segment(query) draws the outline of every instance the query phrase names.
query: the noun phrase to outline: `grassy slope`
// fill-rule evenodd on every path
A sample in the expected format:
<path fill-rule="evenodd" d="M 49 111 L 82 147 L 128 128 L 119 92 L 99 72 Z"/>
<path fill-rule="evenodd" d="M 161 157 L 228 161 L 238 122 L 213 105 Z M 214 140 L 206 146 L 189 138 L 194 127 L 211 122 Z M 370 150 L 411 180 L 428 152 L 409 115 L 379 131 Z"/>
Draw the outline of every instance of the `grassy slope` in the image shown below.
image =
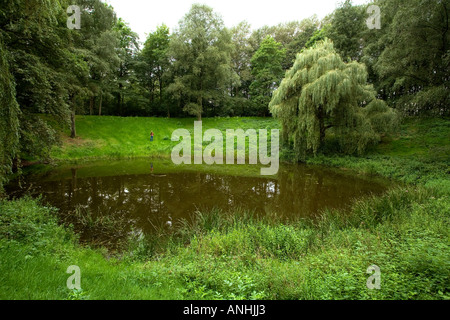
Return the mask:
<path fill-rule="evenodd" d="M 439 187 L 450 194 L 450 121 L 445 119 L 409 119 L 404 122 L 399 133 L 391 137 L 385 138 L 381 144 L 371 150 L 364 157 L 340 156 L 320 156 L 309 159 L 307 163 L 340 167 L 371 175 L 379 175 L 408 183 Z"/>
<path fill-rule="evenodd" d="M 62 134 L 63 145 L 54 149 L 51 155 L 53 159 L 62 160 L 79 160 L 109 158 L 158 157 L 170 157 L 172 148 L 179 143 L 171 141 L 172 132 L 180 127 L 190 130 L 193 138 L 194 119 L 137 118 L 104 117 L 92 116 L 77 116 L 77 139 L 68 139 L 68 130 Z M 211 128 L 218 129 L 225 133 L 226 129 L 278 129 L 278 122 L 271 118 L 208 118 L 203 120 L 203 131 Z M 150 134 L 152 130 L 155 135 L 154 142 L 150 143 Z"/>
<path fill-rule="evenodd" d="M 371 174 L 379 174 L 411 183 L 404 187 L 393 190 L 383 197 L 362 199 L 356 202 L 350 212 L 333 212 L 324 214 L 318 226 L 300 222 L 289 225 L 276 225 L 250 218 L 240 212 L 199 214 L 196 223 L 179 228 L 179 234 L 167 238 L 166 243 L 154 238 L 135 241 L 129 253 L 120 260 L 104 258 L 101 251 L 78 247 L 68 232 L 58 227 L 46 209 L 27 199 L 0 203 L 0 298 L 7 299 L 74 299 L 78 298 L 99 299 L 128 298 L 157 299 L 255 299 L 449 299 L 450 223 L 449 178 L 448 174 L 449 154 L 449 122 L 445 120 L 429 120 L 420 122 L 411 121 L 402 126 L 401 134 L 382 144 L 364 157 L 316 157 L 308 162 L 347 168 Z M 65 288 L 65 269 L 72 264 L 81 266 L 83 292 L 71 292 Z M 382 289 L 371 291 L 366 288 L 366 268 L 372 264 L 378 265 L 382 272 Z M 71 157 L 77 153 L 71 147 L 60 151 L 60 158 Z M 220 119 L 224 128 L 243 119 Z M 79 135 L 84 136 L 83 126 L 79 120 Z M 255 128 L 261 128 L 257 119 L 251 119 Z M 92 134 L 83 138 L 91 140 L 96 129 L 91 127 Z M 160 119 L 141 119 L 138 121 L 168 121 Z M 110 150 L 112 144 L 108 141 L 103 150 Z"/>
<path fill-rule="evenodd" d="M 384 139 L 382 143 L 371 150 L 364 157 L 340 156 L 320 156 L 309 159 L 307 163 L 346 168 L 359 172 L 372 175 L 376 174 L 410 183 L 418 183 L 432 185 L 438 184 L 446 188 L 450 193 L 450 186 L 447 179 L 442 179 L 443 175 L 449 175 L 450 153 L 450 121 L 443 119 L 406 120 L 398 134 Z M 118 159 L 140 157 L 160 157 L 169 158 L 172 149 L 177 143 L 170 140 L 173 131 L 179 128 L 185 128 L 193 132 L 194 119 L 134 118 L 103 117 L 93 116 L 78 116 L 77 121 L 77 129 L 78 139 L 68 139 L 68 131 L 62 133 L 63 146 L 54 148 L 51 155 L 54 160 L 75 161 L 101 159 Z M 278 122 L 271 118 L 214 118 L 203 120 L 203 130 L 214 128 L 218 129 L 225 133 L 225 129 L 274 129 L 279 128 Z M 155 141 L 150 143 L 149 136 L 152 129 L 155 134 Z M 282 154 L 286 159 L 289 155 L 282 150 Z"/>

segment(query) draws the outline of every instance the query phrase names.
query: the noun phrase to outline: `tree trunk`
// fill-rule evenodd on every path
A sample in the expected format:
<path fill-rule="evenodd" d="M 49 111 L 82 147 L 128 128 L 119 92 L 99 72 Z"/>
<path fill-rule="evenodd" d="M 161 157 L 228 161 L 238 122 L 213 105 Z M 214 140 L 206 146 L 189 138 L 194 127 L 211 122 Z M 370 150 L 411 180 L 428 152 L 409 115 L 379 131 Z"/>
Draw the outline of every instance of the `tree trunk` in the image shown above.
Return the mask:
<path fill-rule="evenodd" d="M 122 91 L 123 86 L 120 82 L 119 87 L 119 89 L 117 101 L 119 109 L 119 115 L 122 116 L 123 116 L 123 98 L 121 93 Z"/>
<path fill-rule="evenodd" d="M 323 123 L 323 119 L 320 123 L 320 144 L 323 145 L 325 138 L 325 127 Z"/>
<path fill-rule="evenodd" d="M 319 122 L 320 130 L 320 146 L 322 146 L 324 142 L 325 138 L 325 133 L 326 129 L 325 124 L 325 112 L 323 106 L 319 106 L 318 113 Z"/>
<path fill-rule="evenodd" d="M 162 94 L 163 84 L 162 79 L 159 80 L 160 98 L 159 96 L 160 100 L 160 104 L 162 104 L 163 98 L 163 92 Z M 170 106 L 168 103 L 167 108 L 167 117 L 170 118 Z"/>
<path fill-rule="evenodd" d="M 198 99 L 198 103 L 200 107 L 200 110 L 198 116 L 198 121 L 202 121 L 203 104 L 203 100 L 202 93 L 201 93 Z M 203 90 L 203 83 L 201 80 L 200 85 L 200 92 L 204 91 Z M 200 79 L 202 79 L 203 74 L 201 70 L 200 75 Z"/>
<path fill-rule="evenodd" d="M 200 110 L 198 114 L 198 121 L 202 121 L 202 114 L 203 108 L 202 97 L 199 97 L 198 101 L 199 107 L 200 105 Z"/>
<path fill-rule="evenodd" d="M 76 136 L 76 131 L 75 114 L 75 110 L 72 110 L 71 113 L 71 137 L 73 140 Z"/>
<path fill-rule="evenodd" d="M 177 108 L 178 115 L 181 109 L 181 102 L 182 96 L 180 92 L 178 99 L 178 110 Z"/>
<path fill-rule="evenodd" d="M 94 102 L 94 98 L 92 95 L 90 98 L 90 114 L 92 117 L 93 113 Z"/>
<path fill-rule="evenodd" d="M 121 107 L 122 109 L 121 114 L 123 112 L 124 100 L 124 96 L 122 93 L 121 97 L 122 95 L 121 102 Z"/>
<path fill-rule="evenodd" d="M 100 96 L 99 111 L 99 116 L 103 115 L 102 114 L 102 103 L 103 97 L 103 93 L 101 90 Z"/>
<path fill-rule="evenodd" d="M 449 20 L 447 7 L 446 6 L 444 1 L 442 4 L 444 10 L 443 11 L 445 14 L 445 25 L 447 25 L 443 28 L 442 29 L 442 52 L 444 52 L 444 54 L 447 50 L 447 33 L 449 30 Z"/>

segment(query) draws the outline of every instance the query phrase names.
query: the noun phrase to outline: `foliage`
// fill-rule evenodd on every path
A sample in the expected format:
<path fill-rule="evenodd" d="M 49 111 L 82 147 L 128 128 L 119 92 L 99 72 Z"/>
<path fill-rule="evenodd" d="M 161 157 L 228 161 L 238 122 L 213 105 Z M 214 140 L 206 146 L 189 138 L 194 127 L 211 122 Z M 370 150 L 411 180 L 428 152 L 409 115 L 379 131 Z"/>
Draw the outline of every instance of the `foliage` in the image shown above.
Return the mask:
<path fill-rule="evenodd" d="M 134 32 L 133 32 L 126 22 L 119 18 L 113 30 L 117 33 L 118 41 L 118 57 L 120 61 L 119 64 L 117 78 L 117 89 L 112 91 L 116 94 L 118 114 L 122 116 L 126 113 L 124 109 L 128 107 L 127 103 L 130 98 L 128 96 L 133 97 L 134 93 L 133 89 L 136 85 L 137 80 L 134 76 L 135 55 L 139 52 L 138 35 Z"/>
<path fill-rule="evenodd" d="M 76 237 L 70 229 L 60 227 L 54 213 L 54 209 L 46 207 L 38 201 L 27 198 L 17 200 L 0 202 L 0 299 L 50 299 L 54 300 L 119 299 L 158 299 L 181 298 L 181 286 L 169 277 L 160 277 L 164 272 L 160 269 L 149 270 L 142 264 L 131 265 L 113 258 L 106 260 L 101 250 L 96 250 L 80 247 L 76 242 Z M 82 273 L 81 278 L 82 290 L 69 290 L 66 286 L 66 281 L 69 276 L 66 272 L 69 265 L 79 265 Z"/>
<path fill-rule="evenodd" d="M 2 3 L 0 10 L 0 24 L 3 62 L 8 66 L 3 68 L 2 81 L 8 96 L 12 91 L 19 109 L 11 113 L 3 128 L 10 126 L 11 135 L 3 145 L 2 176 L 11 171 L 13 163 L 20 165 L 20 158 L 48 158 L 50 149 L 58 142 L 58 137 L 46 121 L 39 120 L 35 114 L 53 114 L 61 126 L 71 126 L 71 138 L 77 137 L 76 115 L 165 116 L 245 116 L 268 115 L 267 106 L 285 71 L 292 67 L 297 54 L 328 37 L 333 41 L 335 50 L 345 62 L 352 60 L 365 63 L 369 80 L 376 90 L 376 97 L 408 115 L 422 115 L 445 116 L 448 112 L 449 93 L 448 14 L 449 9 L 446 1 L 424 1 L 378 0 L 373 3 L 381 8 L 381 30 L 370 30 L 365 24 L 367 6 L 356 6 L 346 0 L 335 11 L 320 21 L 315 16 L 299 21 L 291 21 L 252 30 L 248 23 L 243 22 L 228 30 L 219 16 L 206 6 L 194 5 L 173 34 L 163 25 L 151 32 L 142 49 L 138 45 L 138 38 L 125 21 L 117 17 L 112 7 L 99 0 L 78 0 L 36 1 L 13 0 Z M 67 14 L 66 9 L 71 3 L 81 6 L 82 30 L 69 30 L 66 26 Z M 371 137 L 367 137 L 360 144 L 359 150 Z M 15 128 L 16 115 L 18 119 L 18 132 Z"/>
<path fill-rule="evenodd" d="M 115 76 L 123 77 L 126 73 L 124 67 L 126 63 L 124 59 L 129 55 L 134 36 L 123 21 L 117 19 L 114 10 L 99 0 L 79 0 L 78 4 L 83 8 L 81 18 L 83 22 L 83 26 L 76 35 L 73 47 L 74 54 L 78 56 L 78 60 L 86 64 L 83 73 L 78 74 L 76 79 L 81 90 L 77 90 L 78 95 L 80 95 L 81 101 L 76 101 L 72 106 L 72 130 L 74 130 L 74 116 L 77 112 L 81 113 L 85 113 L 85 101 L 89 100 L 89 114 L 94 114 L 94 106 L 98 100 L 98 110 L 96 113 L 100 115 L 105 111 L 104 100 L 112 98 L 112 93 L 115 89 L 113 83 L 116 82 Z M 72 133 L 72 138 L 75 138 L 76 134 Z M 122 80 L 117 79 L 120 85 Z M 119 72 L 115 71 L 119 68 Z"/>
<path fill-rule="evenodd" d="M 0 32 L 0 115 L 0 193 L 2 189 L 3 184 L 6 180 L 6 176 L 11 173 L 11 169 L 19 147 L 19 108 L 15 96 L 15 85 L 9 69 L 8 60 L 6 56 L 8 54 L 4 47 L 2 36 Z"/>
<path fill-rule="evenodd" d="M 292 41 L 287 44 L 286 49 L 286 59 L 283 65 L 283 69 L 286 70 L 292 68 L 294 61 L 295 63 L 296 55 L 299 53 L 306 47 L 308 42 L 318 29 L 319 27 L 319 22 L 316 16 L 305 19 L 300 22 L 300 27 L 301 31 Z"/>
<path fill-rule="evenodd" d="M 224 28 L 222 19 L 208 6 L 194 4 L 189 12 L 180 22 L 179 28 L 174 34 L 170 46 L 170 55 L 173 62 L 174 83 L 168 87 L 169 92 L 176 94 L 185 111 L 201 120 L 205 104 L 213 105 L 220 105 L 225 91 L 227 82 L 237 77 L 231 67 L 230 63 L 232 46 L 230 33 Z"/>
<path fill-rule="evenodd" d="M 282 63 L 285 58 L 285 49 L 283 49 L 281 43 L 276 42 L 271 36 L 267 36 L 262 42 L 260 48 L 256 51 L 251 60 L 251 70 L 254 80 L 250 86 L 250 96 L 259 116 L 266 116 L 268 112 L 268 106 L 273 92 L 278 86 L 282 78 L 284 72 L 282 67 Z"/>
<path fill-rule="evenodd" d="M 67 30 L 61 27 L 64 17 L 64 13 L 60 8 L 65 5 L 67 1 L 32 1 L 14 0 L 3 4 L 0 13 L 0 26 L 2 42 L 2 50 L 7 52 L 1 56 L 8 58 L 9 69 L 11 80 L 15 85 L 15 98 L 21 111 L 16 114 L 19 118 L 19 150 L 14 150 L 14 135 L 18 134 L 12 127 L 11 145 L 5 144 L 12 150 L 6 150 L 6 153 L 18 157 L 22 153 L 30 151 L 39 155 L 44 155 L 41 151 L 42 145 L 35 143 L 40 139 L 30 139 L 31 135 L 38 136 L 41 131 L 51 134 L 44 123 L 34 121 L 30 115 L 37 112 L 44 112 L 56 115 L 62 120 L 67 119 L 68 112 L 67 95 L 67 63 L 69 59 L 69 53 L 65 46 L 68 40 Z M 52 143 L 54 138 L 42 139 L 40 143 Z"/>
<path fill-rule="evenodd" d="M 231 29 L 233 48 L 231 55 L 231 62 L 234 70 L 239 77 L 240 81 L 231 88 L 231 94 L 235 97 L 244 97 L 248 99 L 249 93 L 249 86 L 252 80 L 251 69 L 249 63 L 253 53 L 253 49 L 250 42 L 251 30 L 251 25 L 244 21 Z"/>
<path fill-rule="evenodd" d="M 450 157 L 450 147 L 447 142 L 450 129 L 450 123 L 448 119 L 409 119 L 403 121 L 399 131 L 394 135 L 384 138 L 381 144 L 371 150 L 363 157 L 346 156 L 344 157 L 330 154 L 307 159 L 308 164 L 345 168 L 362 174 L 379 175 L 406 183 L 426 185 L 428 187 L 435 187 L 437 193 L 450 193 L 450 185 L 448 180 Z"/>
<path fill-rule="evenodd" d="M 355 202 L 349 213 L 340 211 L 326 212 L 314 222 L 299 221 L 286 225 L 256 219 L 238 211 L 214 214 L 217 224 L 209 226 L 200 221 L 211 220 L 208 213 L 199 214 L 198 226 L 186 236 L 190 243 L 167 242 L 166 247 L 159 248 L 161 254 L 125 255 L 118 261 L 113 256 L 106 260 L 99 251 L 74 246 L 70 236 L 64 236 L 63 230 L 53 222 L 49 222 L 48 208 L 41 208 L 30 199 L 0 204 L 0 217 L 6 214 L 8 221 L 0 220 L 0 230 L 12 221 L 16 231 L 29 229 L 33 234 L 33 242 L 28 241 L 17 232 L 15 237 L 5 238 L 4 232 L 0 233 L 1 293 L 4 299 L 36 298 L 69 299 L 168 299 L 274 299 L 278 300 L 305 299 L 443 299 L 449 298 L 448 262 L 449 250 L 448 239 L 449 235 L 448 196 L 435 194 L 431 189 L 409 187 L 392 190 L 382 197 L 372 197 Z M 68 291 L 65 287 L 67 276 L 65 269 L 76 261 L 82 271 L 82 291 Z M 366 268 L 374 264 L 381 266 L 381 290 L 368 290 Z M 20 210 L 37 213 L 31 219 L 19 214 Z M 221 222 L 232 215 L 234 223 Z M 20 272 L 10 266 L 20 265 Z M 58 232 L 38 232 L 46 229 Z"/>
<path fill-rule="evenodd" d="M 331 28 L 331 25 L 329 24 L 322 26 L 322 28 L 318 30 L 316 30 L 308 41 L 306 42 L 305 47 L 306 48 L 310 48 L 314 46 L 317 42 L 323 41 L 326 39 L 329 32 L 328 30 Z"/>
<path fill-rule="evenodd" d="M 5 112 L 5 128 L 10 129 L 8 140 L 5 144 L 5 155 L 9 155 L 9 160 L 1 161 L 6 167 L 6 172 L 11 171 L 13 158 L 19 165 L 18 158 L 32 156 L 39 158 L 48 158 L 50 148 L 57 142 L 58 138 L 55 133 L 46 122 L 36 117 L 36 113 L 45 113 L 55 115 L 61 124 L 71 123 L 71 136 L 76 137 L 75 120 L 75 113 L 84 111 L 84 101 L 89 96 L 91 101 L 91 114 L 95 97 L 103 92 L 118 57 L 115 51 L 117 47 L 116 35 L 112 29 L 115 23 L 114 11 L 99 0 L 80 0 L 74 3 L 82 6 L 83 29 L 79 30 L 70 30 L 66 27 L 68 0 L 50 1 L 30 1 L 14 0 L 2 5 L 0 13 L 1 38 L 3 71 L 10 73 L 2 82 L 5 87 L 5 92 L 13 92 L 19 108 L 15 111 L 12 105 L 13 101 L 4 104 L 9 110 L 9 117 Z M 14 117 L 18 117 L 19 123 L 14 126 Z M 16 91 L 11 91 L 13 85 Z M 19 138 L 18 143 L 15 137 Z"/>
<path fill-rule="evenodd" d="M 385 47 L 374 66 L 381 80 L 380 87 L 396 104 L 397 108 L 409 114 L 418 114 L 429 113 L 437 115 L 448 115 L 448 105 L 450 97 L 449 86 L 449 75 L 450 65 L 449 52 L 450 31 L 448 27 L 449 23 L 450 6 L 447 1 L 422 1 L 417 0 L 406 3 L 397 1 L 387 2 L 381 1 L 384 5 L 383 9 L 388 12 L 396 12 L 384 37 Z"/>
<path fill-rule="evenodd" d="M 175 232 L 165 232 L 155 239 L 148 236 L 136 240 L 130 250 L 117 257 L 100 249 L 94 250 L 75 244 L 73 232 L 58 226 L 53 209 L 29 198 L 0 202 L 0 299 L 287 299 L 410 299 L 449 300 L 449 200 L 450 186 L 448 177 L 449 149 L 448 141 L 449 119 L 407 119 L 398 134 L 385 139 L 365 157 L 353 157 L 321 156 L 308 159 L 311 163 L 334 166 L 368 174 L 379 174 L 405 183 L 378 197 L 373 196 L 355 201 L 349 209 L 322 212 L 320 218 L 313 221 L 300 220 L 282 224 L 275 219 L 263 218 L 237 208 L 225 211 L 198 212 L 191 220 L 175 225 Z M 264 119 L 205 119 L 205 125 L 222 128 L 237 127 L 262 127 L 275 125 L 274 120 Z M 71 291 L 66 288 L 67 266 L 77 264 L 82 270 L 82 291 Z M 367 290 L 367 266 L 374 264 L 381 268 L 381 290 Z M 109 131 L 103 133 L 88 116 L 83 118 L 90 137 L 110 137 Z M 101 221 L 84 214 L 81 219 L 99 230 L 116 229 L 107 220 Z M 120 128 L 119 118 L 104 117 L 99 119 L 110 122 L 109 128 Z M 170 119 L 174 126 L 191 123 L 190 119 Z M 135 127 L 144 119 L 134 118 L 129 125 Z M 146 123 L 142 127 L 155 126 L 155 123 Z"/>
<path fill-rule="evenodd" d="M 170 77 L 168 74 L 169 62 L 168 50 L 170 41 L 169 28 L 164 25 L 160 25 L 155 32 L 149 34 L 142 50 L 137 57 L 137 64 L 135 69 L 139 80 L 148 93 L 148 99 L 152 108 L 152 114 L 163 114 L 163 112 L 170 118 L 170 102 L 165 94 Z M 167 110 L 160 110 L 166 105 Z"/>
<path fill-rule="evenodd" d="M 56 224 L 56 220 L 54 214 L 55 209 L 51 209 L 44 206 L 39 206 L 39 201 L 35 201 L 29 198 L 25 198 L 16 202 L 0 201 L 0 239 L 6 239 L 10 242 L 16 242 L 30 244 L 35 252 L 36 251 L 50 245 L 56 250 L 64 241 L 66 236 L 64 229 Z"/>
<path fill-rule="evenodd" d="M 365 15 L 366 17 L 365 7 L 361 6 L 353 6 L 350 0 L 345 0 L 334 12 L 331 19 L 331 24 L 326 36 L 333 41 L 335 49 L 345 61 L 350 61 L 355 60 L 359 61 L 362 54 L 361 49 L 362 32 L 367 28 L 365 24 Z"/>
<path fill-rule="evenodd" d="M 334 137 L 338 142 L 340 151 L 348 154 L 357 153 L 361 154 L 368 145 L 379 141 L 382 134 L 392 131 L 397 118 L 394 112 L 386 106 L 384 102 L 375 98 L 375 92 L 372 87 L 367 85 L 367 73 L 364 66 L 356 62 L 346 64 L 335 51 L 333 45 L 328 39 L 299 54 L 293 68 L 286 73 L 286 77 L 282 82 L 279 89 L 275 92 L 269 107 L 273 115 L 281 120 L 285 142 L 293 141 L 294 151 L 298 158 L 304 158 L 307 153 L 316 154 L 325 142 L 326 130 L 331 129 Z"/>
<path fill-rule="evenodd" d="M 112 7 L 99 0 L 78 0 L 36 1 L 14 0 L 3 2 L 0 8 L 0 28 L 2 69 L 1 82 L 2 89 L 1 158 L 1 181 L 22 163 L 20 159 L 48 159 L 54 145 L 59 143 L 58 131 L 38 114 L 53 114 L 59 126 L 70 126 L 73 143 L 77 142 L 76 115 L 165 116 L 243 116 L 268 115 L 267 106 L 285 71 L 292 67 L 295 55 L 327 38 L 332 40 L 336 51 L 344 61 L 357 61 L 365 64 L 369 81 L 376 90 L 375 96 L 406 115 L 433 116 L 447 116 L 449 102 L 448 3 L 444 1 L 424 1 L 378 0 L 374 3 L 381 8 L 381 30 L 369 30 L 364 22 L 367 16 L 366 6 L 356 6 L 346 0 L 331 14 L 320 21 L 315 16 L 299 21 L 284 22 L 274 26 L 265 26 L 252 31 L 250 24 L 243 22 L 228 30 L 219 16 L 206 6 L 194 5 L 173 36 L 164 25 L 151 32 L 142 51 L 138 45 L 138 38 L 125 21 L 117 17 Z M 369 142 L 376 142 L 391 113 L 378 113 L 384 106 L 372 97 L 368 100 L 362 99 L 361 111 L 367 112 L 371 121 L 359 121 L 354 127 L 363 127 L 362 123 L 370 124 L 375 134 L 369 130 L 353 135 L 333 127 L 328 128 L 323 151 L 332 152 L 345 152 L 362 151 Z M 82 10 L 82 30 L 70 30 L 66 27 L 67 7 L 71 4 L 78 4 Z M 118 156 L 134 154 L 143 154 L 142 150 L 132 151 L 130 145 L 120 146 L 116 145 L 110 153 Z M 317 136 L 302 137 L 314 143 L 308 149 L 314 153 L 320 149 Z M 344 118 L 349 113 L 343 112 L 339 117 Z M 91 145 L 86 156 L 95 148 Z M 368 109 L 370 100 L 373 113 Z M 334 124 L 326 123 L 325 128 Z M 353 145 L 358 138 L 358 146 Z M 349 141 L 343 141 L 345 135 Z"/>

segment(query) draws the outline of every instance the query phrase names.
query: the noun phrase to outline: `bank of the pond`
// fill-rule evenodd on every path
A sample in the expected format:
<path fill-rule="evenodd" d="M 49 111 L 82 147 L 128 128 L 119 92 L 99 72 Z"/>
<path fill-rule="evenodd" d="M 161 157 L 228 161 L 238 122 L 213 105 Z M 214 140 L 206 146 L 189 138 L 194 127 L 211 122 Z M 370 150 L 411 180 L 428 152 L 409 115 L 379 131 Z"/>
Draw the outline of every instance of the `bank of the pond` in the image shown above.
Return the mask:
<path fill-rule="evenodd" d="M 405 119 L 398 134 L 383 138 L 382 143 L 368 151 L 366 155 L 360 157 L 348 156 L 331 156 L 321 155 L 308 159 L 307 163 L 341 168 L 369 175 L 378 175 L 415 185 L 434 186 L 446 193 L 450 193 L 450 119 Z"/>
<path fill-rule="evenodd" d="M 35 200 L 25 199 L 0 202 L 0 299 L 449 299 L 449 239 L 449 195 L 441 195 L 430 189 L 420 187 L 392 190 L 386 196 L 357 201 L 349 212 L 328 212 L 317 225 L 299 222 L 288 226 L 264 222 L 239 212 L 199 214 L 195 223 L 186 226 L 181 233 L 160 243 L 151 239 L 136 240 L 126 255 L 120 258 L 108 257 L 106 252 L 79 246 L 72 232 L 58 225 L 50 209 L 39 205 Z M 81 292 L 68 290 L 66 286 L 66 270 L 72 264 L 81 268 Z M 381 290 L 369 290 L 366 286 L 368 267 L 374 264 L 381 268 L 382 275 Z"/>
<path fill-rule="evenodd" d="M 391 136 L 383 138 L 382 143 L 374 147 L 361 157 L 334 155 L 321 155 L 308 159 L 306 163 L 349 169 L 354 172 L 372 175 L 377 175 L 409 183 L 417 184 L 438 185 L 450 193 L 450 187 L 448 178 L 450 162 L 450 119 L 434 119 L 404 119 L 399 132 Z M 77 139 L 70 139 L 68 130 L 59 128 L 62 144 L 51 151 L 50 158 L 59 163 L 82 163 L 88 161 L 102 159 L 156 158 L 170 158 L 172 149 L 177 143 L 171 141 L 172 131 L 181 128 L 186 129 L 193 133 L 194 119 L 136 118 L 106 117 L 92 116 L 77 116 Z M 268 118 L 243 117 L 241 118 L 204 118 L 202 127 L 204 131 L 210 129 L 220 129 L 225 135 L 226 129 L 268 129 L 280 129 L 280 124 L 276 119 Z M 290 161 L 291 155 L 284 148 L 281 152 L 281 161 Z M 155 132 L 155 140 L 150 142 L 150 131 Z M 218 166 L 219 171 L 221 170 L 223 166 Z"/>
<path fill-rule="evenodd" d="M 60 133 L 62 144 L 51 151 L 50 157 L 57 161 L 82 161 L 98 159 L 121 159 L 145 157 L 162 158 L 170 158 L 173 147 L 180 143 L 171 141 L 172 133 L 177 129 L 187 129 L 192 135 L 192 144 L 194 135 L 194 119 L 190 118 L 155 118 L 133 117 L 126 118 L 102 116 L 77 116 L 77 138 L 71 140 L 68 130 L 54 126 Z M 255 129 L 258 133 L 258 129 L 279 129 L 279 122 L 272 118 L 240 117 L 233 118 L 205 118 L 202 122 L 202 130 L 218 129 L 226 136 L 226 129 Z M 150 133 L 154 132 L 154 140 L 150 141 Z M 46 119 L 51 122 L 51 118 Z"/>
<path fill-rule="evenodd" d="M 278 224 L 254 218 L 238 210 L 232 210 L 228 213 L 206 212 L 198 215 L 196 220 L 162 242 L 154 239 L 133 239 L 127 253 L 119 258 L 101 250 L 80 247 L 71 231 L 58 226 L 51 210 L 30 199 L 0 202 L 0 298 L 5 299 L 449 299 L 450 275 L 450 241 L 449 161 L 449 121 L 433 120 L 404 122 L 400 135 L 389 138 L 363 158 L 321 156 L 308 161 L 312 163 L 339 167 L 370 174 L 377 174 L 409 183 L 404 187 L 397 188 L 380 197 L 371 197 L 356 201 L 349 210 L 325 212 L 317 224 L 301 221 L 288 225 Z M 71 264 L 81 267 L 81 292 L 69 291 L 66 286 L 66 270 Z M 366 287 L 368 267 L 375 264 L 381 268 L 381 290 L 370 290 Z M 79 153 L 60 149 L 60 159 L 71 158 Z M 83 135 L 79 120 L 79 134 Z"/>

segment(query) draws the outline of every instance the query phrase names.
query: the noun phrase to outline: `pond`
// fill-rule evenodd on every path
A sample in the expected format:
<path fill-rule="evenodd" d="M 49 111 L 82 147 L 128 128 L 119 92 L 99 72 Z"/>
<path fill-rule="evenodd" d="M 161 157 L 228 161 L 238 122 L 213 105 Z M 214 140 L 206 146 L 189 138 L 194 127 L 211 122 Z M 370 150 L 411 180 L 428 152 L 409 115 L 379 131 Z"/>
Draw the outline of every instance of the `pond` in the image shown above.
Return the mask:
<path fill-rule="evenodd" d="M 259 215 L 276 215 L 284 220 L 290 220 L 299 218 L 313 218 L 325 208 L 345 208 L 356 198 L 371 194 L 380 194 L 387 190 L 389 183 L 382 180 L 347 173 L 343 171 L 303 165 L 281 165 L 278 174 L 274 176 L 260 176 L 258 166 L 240 165 L 206 166 L 176 166 L 165 160 L 139 159 L 141 160 L 96 162 L 73 165 L 66 165 L 54 168 L 44 167 L 43 171 L 36 167 L 29 172 L 6 187 L 10 197 L 19 197 L 29 193 L 34 197 L 42 195 L 44 202 L 59 209 L 59 216 L 66 222 L 72 223 L 83 241 L 93 243 L 107 243 L 132 230 L 144 233 L 153 232 L 158 225 L 176 228 L 179 219 L 189 219 L 198 210 L 205 212 L 216 208 L 228 211 L 238 208 L 251 211 Z M 106 225 L 112 221 L 121 225 L 120 231 L 109 232 L 94 226 L 99 221 Z"/>

